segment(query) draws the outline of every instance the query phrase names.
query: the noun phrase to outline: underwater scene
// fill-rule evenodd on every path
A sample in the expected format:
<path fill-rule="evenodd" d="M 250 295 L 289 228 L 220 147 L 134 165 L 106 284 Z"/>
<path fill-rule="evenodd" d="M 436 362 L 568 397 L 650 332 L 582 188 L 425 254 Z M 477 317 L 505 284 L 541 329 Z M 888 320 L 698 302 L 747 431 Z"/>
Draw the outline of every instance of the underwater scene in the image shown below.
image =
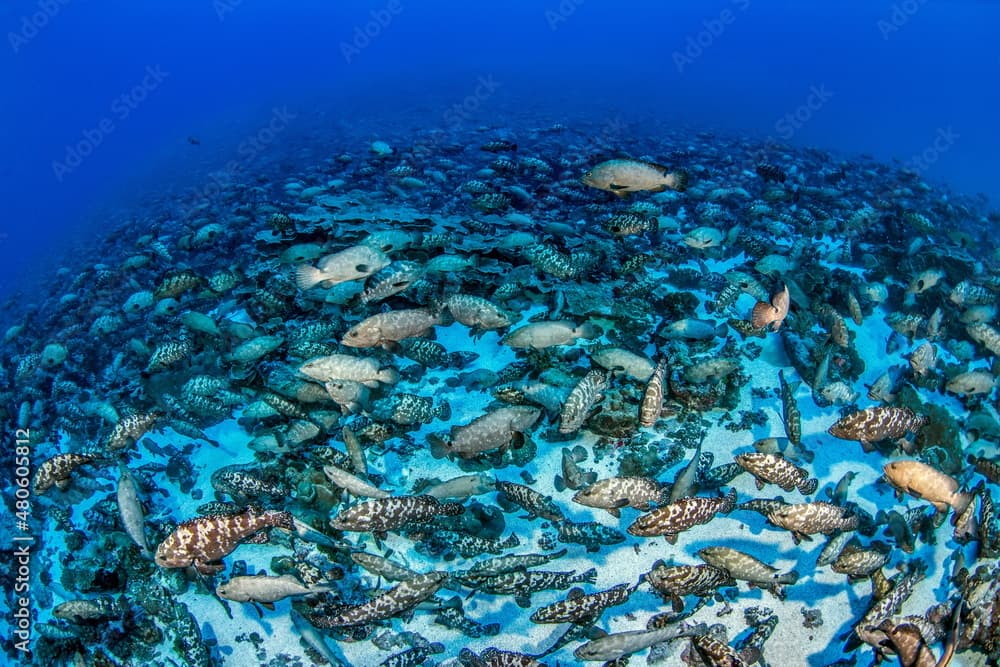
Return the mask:
<path fill-rule="evenodd" d="M 0 418 L 3 422 L 2 663 L 70 667 L 663 665 L 672 666 L 996 665 L 1000 659 L 1000 522 L 992 496 L 999 484 L 1000 143 L 994 113 L 1000 101 L 997 3 L 914 0 L 839 5 L 734 0 L 688 5 L 561 0 L 486 5 L 428 1 L 103 3 L 42 0 L 4 7 L 6 101 L 0 237 Z"/>

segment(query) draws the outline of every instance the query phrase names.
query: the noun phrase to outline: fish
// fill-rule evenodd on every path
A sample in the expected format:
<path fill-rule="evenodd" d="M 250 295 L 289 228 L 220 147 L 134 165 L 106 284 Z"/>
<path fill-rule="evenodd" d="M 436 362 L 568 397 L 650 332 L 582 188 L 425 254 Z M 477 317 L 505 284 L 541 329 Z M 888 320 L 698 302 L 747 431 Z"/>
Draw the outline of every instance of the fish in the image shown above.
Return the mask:
<path fill-rule="evenodd" d="M 526 654 L 502 650 L 494 647 L 490 647 L 483 651 L 471 664 L 475 667 L 546 667 L 545 665 Z M 467 652 L 472 653 L 468 649 L 463 649 L 463 653 Z"/>
<path fill-rule="evenodd" d="M 593 362 L 612 373 L 620 372 L 629 377 L 643 382 L 647 381 L 655 371 L 656 365 L 646 357 L 618 347 L 610 347 L 597 350 L 591 352 L 590 357 Z"/>
<path fill-rule="evenodd" d="M 414 496 L 395 496 L 362 502 L 340 511 L 329 523 L 332 528 L 343 531 L 383 533 L 412 524 L 428 523 L 440 516 L 456 516 L 464 512 L 464 507 L 460 503 L 448 502 L 443 503 L 431 496 L 424 495 Z"/>
<path fill-rule="evenodd" d="M 321 284 L 325 287 L 331 287 L 340 283 L 364 279 L 389 265 L 391 260 L 380 249 L 367 245 L 356 245 L 321 258 L 316 267 L 305 265 L 298 267 L 296 271 L 296 284 L 303 292 Z"/>
<path fill-rule="evenodd" d="M 635 589 L 634 585 L 620 584 L 609 589 L 588 594 L 577 588 L 570 591 L 565 599 L 539 608 L 529 617 L 532 622 L 541 624 L 562 623 L 573 623 L 583 625 L 588 625 L 594 622 L 605 609 L 624 604 Z"/>
<path fill-rule="evenodd" d="M 247 364 L 255 362 L 281 347 L 285 342 L 283 338 L 279 336 L 265 335 L 252 338 L 241 344 L 234 349 L 226 357 L 226 359 L 233 362 Z"/>
<path fill-rule="evenodd" d="M 144 512 L 139 497 L 139 489 L 135 478 L 124 463 L 119 464 L 119 478 L 117 488 L 117 503 L 122 522 L 127 534 L 140 549 L 143 556 L 150 559 L 153 557 L 144 530 Z"/>
<path fill-rule="evenodd" d="M 891 461 L 883 466 L 884 478 L 896 489 L 900 497 L 905 493 L 929 502 L 940 512 L 945 512 L 950 508 L 955 510 L 956 514 L 961 514 L 973 499 L 971 494 L 959 491 L 959 484 L 956 479 L 924 463 L 914 460 Z"/>
<path fill-rule="evenodd" d="M 391 494 L 369 483 L 357 476 L 341 468 L 331 464 L 323 466 L 323 470 L 328 479 L 337 486 L 345 489 L 352 495 L 356 497 L 364 497 L 380 499 L 389 498 Z"/>
<path fill-rule="evenodd" d="M 40 465 L 33 479 L 32 485 L 35 493 L 41 495 L 54 486 L 61 491 L 67 490 L 70 486 L 72 473 L 81 465 L 91 463 L 96 460 L 94 456 L 75 453 L 62 453 L 47 459 Z"/>
<path fill-rule="evenodd" d="M 397 424 L 406 425 L 427 424 L 436 419 L 446 420 L 450 418 L 451 409 L 448 403 L 442 402 L 435 405 L 432 398 L 419 396 L 410 393 L 396 392 L 389 397 L 375 402 L 372 407 L 371 414 L 376 419 L 392 421 Z"/>
<path fill-rule="evenodd" d="M 626 538 L 621 532 L 614 528 L 595 522 L 575 522 L 567 520 L 556 523 L 558 541 L 565 543 L 575 543 L 584 545 L 588 553 L 595 553 L 599 551 L 601 546 L 608 546 L 624 542 Z"/>
<path fill-rule="evenodd" d="M 706 624 L 702 623 L 690 626 L 680 625 L 642 630 L 626 631 L 610 634 L 588 641 L 574 650 L 574 656 L 580 660 L 589 661 L 615 661 L 660 643 L 687 636 L 696 635 L 707 632 L 708 628 Z"/>
<path fill-rule="evenodd" d="M 234 576 L 227 581 L 217 585 L 215 591 L 218 596 L 231 601 L 259 603 L 268 608 L 273 609 L 273 603 L 289 597 L 308 595 L 326 592 L 333 590 L 332 586 L 304 586 L 293 575 L 269 576 L 262 574 L 252 576 Z"/>
<path fill-rule="evenodd" d="M 308 620 L 317 628 L 330 628 L 360 625 L 399 616 L 432 597 L 448 578 L 447 573 L 434 571 L 405 580 L 369 601 L 359 605 L 349 606 L 335 615 L 311 615 Z"/>
<path fill-rule="evenodd" d="M 678 473 L 670 487 L 669 493 L 665 499 L 667 503 L 672 503 L 682 498 L 694 496 L 697 491 L 701 468 L 710 466 L 713 459 L 711 454 L 707 454 L 708 462 L 702 467 L 703 459 L 702 448 L 704 436 L 699 441 L 689 463 Z"/>
<path fill-rule="evenodd" d="M 807 470 L 796 466 L 780 455 L 755 453 L 736 455 L 735 461 L 756 478 L 757 489 L 762 489 L 766 483 L 774 483 L 787 492 L 797 488 L 803 495 L 809 495 L 815 492 L 818 485 L 818 479 L 810 478 Z"/>
<path fill-rule="evenodd" d="M 919 294 L 937 285 L 941 280 L 945 278 L 945 272 L 940 269 L 926 269 L 912 278 L 905 289 L 903 293 L 912 295 Z"/>
<path fill-rule="evenodd" d="M 562 475 L 556 475 L 554 481 L 554 488 L 558 493 L 566 489 L 578 490 L 595 482 L 597 478 L 597 472 L 585 472 L 577 464 L 586 459 L 587 454 L 586 449 L 579 445 L 573 448 L 562 448 L 561 457 L 561 467 Z"/>
<path fill-rule="evenodd" d="M 966 325 L 966 331 L 971 339 L 975 342 L 979 344 L 992 354 L 1000 357 L 1000 332 L 990 325 L 982 322 L 979 322 Z"/>
<path fill-rule="evenodd" d="M 518 147 L 517 143 L 501 139 L 497 139 L 486 142 L 480 146 L 480 150 L 494 153 L 503 152 L 508 152 L 517 151 Z"/>
<path fill-rule="evenodd" d="M 717 589 L 735 585 L 735 580 L 726 570 L 710 565 L 690 565 L 668 566 L 661 561 L 657 561 L 649 573 L 644 574 L 644 579 L 667 601 L 671 602 L 674 611 L 679 614 L 684 608 L 683 597 L 689 595 L 704 597 L 714 594 Z"/>
<path fill-rule="evenodd" d="M 727 325 L 718 323 L 712 320 L 708 320 L 692 318 L 686 318 L 672 322 L 659 330 L 659 336 L 669 340 L 708 340 L 726 335 Z"/>
<path fill-rule="evenodd" d="M 830 568 L 835 572 L 846 574 L 851 580 L 870 577 L 873 572 L 880 569 L 889 562 L 890 552 L 889 546 L 879 542 L 874 542 L 865 549 L 855 544 L 847 544 L 832 563 Z"/>
<path fill-rule="evenodd" d="M 617 518 L 620 514 L 620 508 L 627 507 L 643 510 L 649 510 L 652 504 L 661 502 L 664 498 L 664 489 L 660 484 L 651 478 L 631 476 L 623 476 L 600 480 L 578 491 L 572 498 L 573 502 L 589 507 L 604 509 Z"/>
<path fill-rule="evenodd" d="M 800 444 L 793 443 L 790 438 L 771 437 L 759 439 L 752 444 L 754 450 L 761 453 L 772 454 L 779 454 L 792 461 L 800 461 L 811 462 L 815 457 L 815 453 L 806 449 Z"/>
<path fill-rule="evenodd" d="M 903 438 L 908 432 L 916 432 L 927 423 L 927 417 L 915 413 L 906 407 L 880 406 L 857 411 L 841 418 L 828 428 L 827 432 L 834 437 L 847 440 L 856 440 L 860 442 L 865 453 L 873 451 L 875 442 L 887 439 Z"/>
<path fill-rule="evenodd" d="M 495 489 L 495 480 L 484 473 L 474 473 L 453 478 L 433 485 L 423 490 L 424 494 L 432 496 L 440 500 L 449 499 L 465 499 L 477 495 L 488 493 Z"/>
<path fill-rule="evenodd" d="M 864 642 L 874 647 L 879 647 L 886 638 L 886 633 L 878 628 L 883 622 L 898 613 L 902 605 L 912 594 L 915 587 L 923 578 L 923 572 L 918 568 L 912 568 L 908 571 L 902 572 L 893 578 L 894 584 L 888 594 L 877 600 L 854 627 L 855 634 Z"/>
<path fill-rule="evenodd" d="M 544 495 L 525 485 L 502 481 L 495 481 L 495 489 L 501 493 L 507 501 L 518 505 L 527 511 L 529 519 L 542 518 L 552 521 L 560 521 L 564 519 L 563 513 L 549 496 Z"/>
<path fill-rule="evenodd" d="M 504 328 L 512 323 L 511 316 L 500 307 L 484 298 L 467 294 L 454 294 L 446 299 L 441 303 L 442 307 L 448 310 L 454 319 L 464 325 L 473 329 L 476 334 L 489 330 Z"/>
<path fill-rule="evenodd" d="M 355 414 L 367 410 L 370 396 L 369 388 L 366 384 L 352 380 L 344 379 L 332 379 L 323 383 L 323 387 L 330 399 L 340 407 L 343 414 Z"/>
<path fill-rule="evenodd" d="M 849 542 L 856 539 L 853 531 L 844 531 L 832 535 L 828 540 L 821 550 L 816 563 L 817 567 L 829 565 L 833 563 L 841 554 Z"/>
<path fill-rule="evenodd" d="M 569 552 L 565 549 L 545 554 L 524 554 L 504 555 L 480 561 L 474 564 L 465 572 L 465 576 L 484 577 L 489 577 L 543 565 L 566 555 Z"/>
<path fill-rule="evenodd" d="M 545 590 L 564 590 L 578 583 L 595 583 L 597 575 L 597 568 L 591 568 L 581 573 L 530 570 L 532 571 L 516 570 L 496 575 L 483 576 L 467 575 L 462 578 L 462 582 L 477 590 L 494 595 L 513 595 L 517 606 L 524 608 L 529 607 L 532 594 Z"/>
<path fill-rule="evenodd" d="M 386 346 L 407 338 L 427 336 L 433 327 L 443 323 L 440 314 L 426 308 L 396 310 L 375 314 L 348 329 L 341 341 L 344 346 L 355 348 L 368 348 L 378 346 Z"/>
<path fill-rule="evenodd" d="M 418 667 L 425 664 L 431 655 L 445 652 L 445 645 L 440 642 L 433 642 L 415 646 L 390 656 L 380 663 L 378 667 Z M 454 612 L 461 616 L 461 611 L 453 608 L 444 608 L 438 612 L 435 622 L 440 622 L 441 615 L 446 612 Z"/>
<path fill-rule="evenodd" d="M 416 536 L 422 538 L 423 542 L 434 554 L 441 553 L 448 554 L 457 553 L 464 558 L 470 558 L 482 555 L 486 553 L 500 554 L 507 550 L 512 549 L 520 545 L 520 540 L 514 532 L 507 539 L 491 538 L 448 530 L 439 529 L 432 532 L 422 532 Z"/>
<path fill-rule="evenodd" d="M 842 348 L 848 347 L 850 342 L 848 329 L 844 318 L 832 307 L 827 304 L 821 304 L 814 309 L 821 323 L 828 332 L 829 340 L 835 345 Z"/>
<path fill-rule="evenodd" d="M 450 439 L 431 438 L 431 453 L 436 458 L 442 458 L 449 455 L 456 455 L 462 458 L 468 459 L 497 448 L 502 452 L 512 446 L 519 447 L 524 441 L 523 432 L 532 426 L 541 416 L 541 409 L 527 406 L 509 406 L 495 409 L 475 419 L 469 424 L 451 427 Z"/>
<path fill-rule="evenodd" d="M 157 345 L 153 351 L 143 372 L 147 375 L 164 370 L 173 365 L 190 357 L 194 352 L 194 344 L 191 338 L 184 336 L 176 339 L 167 340 Z"/>
<path fill-rule="evenodd" d="M 946 383 L 945 387 L 947 391 L 965 396 L 973 396 L 981 394 L 987 394 L 993 390 L 996 385 L 996 379 L 992 373 L 987 370 L 973 370 L 956 375 Z"/>
<path fill-rule="evenodd" d="M 266 540 L 266 528 L 279 527 L 290 531 L 295 529 L 291 513 L 280 511 L 264 511 L 250 506 L 239 514 L 202 516 L 182 523 L 161 542 L 155 552 L 154 560 L 159 567 L 167 569 L 193 566 L 202 574 L 214 574 L 225 568 L 219 561 L 238 547 L 243 542 L 258 542 Z"/>
<path fill-rule="evenodd" d="M 224 466 L 215 470 L 210 477 L 210 482 L 216 493 L 216 498 L 220 498 L 225 495 L 239 501 L 258 498 L 283 499 L 288 496 L 288 489 L 282 484 L 267 481 L 261 471 L 244 465 L 237 464 L 229 466 Z"/>
<path fill-rule="evenodd" d="M 594 325 L 588 322 L 578 326 L 572 322 L 564 320 L 555 320 L 535 322 L 525 325 L 511 331 L 500 341 L 509 347 L 522 348 L 542 349 L 554 346 L 571 345 L 581 338 L 592 339 L 602 335 L 600 329 Z"/>
<path fill-rule="evenodd" d="M 814 501 L 805 503 L 790 504 L 775 509 L 766 515 L 769 522 L 792 533 L 793 541 L 797 544 L 803 540 L 811 540 L 810 534 L 822 533 L 828 535 L 836 531 L 845 531 L 854 530 L 858 527 L 859 517 L 849 509 L 821 501 Z"/>
<path fill-rule="evenodd" d="M 800 385 L 801 381 L 791 382 L 786 381 L 783 370 L 779 370 L 778 374 L 782 407 L 782 417 L 787 437 L 792 445 L 797 446 L 801 444 L 801 414 L 795 397 L 795 393 Z"/>
<path fill-rule="evenodd" d="M 683 379 L 692 384 L 701 384 L 709 381 L 718 382 L 742 368 L 739 360 L 723 358 L 712 358 L 695 363 L 684 370 Z"/>
<path fill-rule="evenodd" d="M 559 433 L 569 434 L 577 432 L 589 416 L 594 406 L 603 399 L 602 391 L 606 388 L 608 377 L 603 371 L 592 369 L 581 379 L 576 384 L 566 399 L 560 414 L 560 424 L 558 428 Z"/>
<path fill-rule="evenodd" d="M 931 342 L 924 342 L 909 355 L 908 361 L 911 369 L 916 376 L 923 377 L 934 368 L 937 360 L 937 353 L 936 348 Z"/>
<path fill-rule="evenodd" d="M 633 235 L 640 235 L 650 231 L 655 231 L 659 229 L 659 221 L 655 218 L 648 217 L 628 212 L 615 214 L 606 220 L 602 221 L 601 226 L 609 233 L 617 237 L 623 237 Z"/>
<path fill-rule="evenodd" d="M 404 260 L 394 262 L 383 268 L 370 277 L 367 286 L 359 297 L 360 303 L 365 304 L 380 302 L 394 295 L 401 293 L 413 285 L 413 283 L 423 277 L 425 270 L 423 266 L 416 262 Z"/>
<path fill-rule="evenodd" d="M 722 231 L 714 227 L 700 226 L 686 233 L 681 239 L 684 244 L 690 247 L 698 249 L 706 249 L 720 246 L 725 236 Z"/>
<path fill-rule="evenodd" d="M 954 287 L 950 292 L 948 296 L 949 300 L 953 303 L 960 306 L 973 305 L 985 305 L 995 303 L 997 299 L 997 295 L 984 286 L 974 284 L 964 279 Z"/>
<path fill-rule="evenodd" d="M 666 358 L 661 358 L 657 363 L 653 373 L 644 387 L 643 396 L 640 404 L 638 421 L 640 426 L 648 428 L 653 426 L 659 418 L 663 410 L 664 388 L 664 382 L 666 374 L 667 364 Z"/>
<path fill-rule="evenodd" d="M 688 174 L 680 170 L 672 170 L 659 164 L 630 159 L 613 159 L 601 163 L 588 171 L 580 178 L 583 185 L 610 192 L 621 198 L 626 197 L 628 193 L 642 191 L 662 192 L 669 189 L 683 192 L 688 186 Z"/>
<path fill-rule="evenodd" d="M 714 498 L 698 497 L 683 498 L 653 510 L 637 518 L 627 529 L 630 535 L 647 537 L 664 536 L 668 543 L 675 544 L 678 534 L 696 525 L 707 523 L 718 513 L 730 513 L 735 506 L 736 496 L 735 490 L 730 490 L 728 495 Z"/>
<path fill-rule="evenodd" d="M 379 360 L 368 357 L 361 357 L 345 354 L 334 354 L 311 359 L 298 367 L 298 372 L 307 377 L 320 383 L 324 383 L 333 380 L 349 380 L 361 383 L 370 388 L 377 388 L 380 383 L 387 384 L 395 384 L 399 378 L 398 372 L 393 368 L 384 366 Z"/>
<path fill-rule="evenodd" d="M 750 555 L 729 547 L 717 546 L 704 548 L 698 551 L 698 556 L 708 564 L 727 572 L 735 579 L 748 582 L 749 584 L 769 591 L 780 599 L 784 599 L 784 586 L 793 585 L 798 581 L 799 575 L 795 570 L 784 573 Z"/>
<path fill-rule="evenodd" d="M 780 283 L 772 294 L 769 302 L 758 301 L 753 309 L 750 320 L 753 326 L 759 328 L 768 328 L 773 331 L 778 331 L 788 315 L 790 304 L 790 297 L 788 287 L 785 283 Z"/>

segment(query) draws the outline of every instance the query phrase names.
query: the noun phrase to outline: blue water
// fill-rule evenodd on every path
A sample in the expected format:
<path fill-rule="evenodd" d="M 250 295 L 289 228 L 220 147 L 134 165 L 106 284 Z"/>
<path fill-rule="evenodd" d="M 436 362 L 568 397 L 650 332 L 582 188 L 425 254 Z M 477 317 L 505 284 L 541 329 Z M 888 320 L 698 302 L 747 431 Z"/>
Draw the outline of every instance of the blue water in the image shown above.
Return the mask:
<path fill-rule="evenodd" d="M 35 627 L 67 637 L 43 637 L 44 655 L 72 656 L 68 642 L 87 641 L 126 653 L 116 620 L 102 629 L 53 620 L 54 605 L 111 591 L 131 604 L 142 595 L 116 581 L 129 568 L 169 587 L 199 625 L 212 664 L 240 664 L 254 653 L 243 631 L 269 633 L 266 649 L 304 655 L 288 601 L 273 611 L 233 602 L 235 622 L 193 576 L 143 561 L 117 522 L 118 462 L 130 466 L 146 504 L 145 535 L 161 539 L 218 491 L 209 477 L 224 464 L 260 464 L 279 455 L 247 446 L 252 437 L 323 424 L 304 446 L 268 470 L 297 486 L 268 507 L 293 509 L 322 526 L 341 505 L 322 506 L 312 447 L 341 446 L 340 426 L 365 427 L 323 395 L 297 413 L 245 417 L 271 391 L 321 390 L 295 375 L 302 362 L 330 351 L 374 355 L 403 379 L 369 388 L 377 403 L 410 393 L 451 409 L 367 441 L 371 480 L 396 495 L 413 494 L 424 477 L 450 478 L 481 466 L 505 481 L 531 482 L 573 520 L 624 530 L 640 510 L 587 510 L 556 482 L 564 446 L 587 450 L 583 469 L 604 478 L 619 474 L 632 445 L 653 442 L 659 483 L 675 480 L 693 454 L 698 416 L 710 425 L 704 447 L 720 468 L 756 439 L 787 434 L 777 393 L 777 368 L 798 381 L 809 473 L 819 479 L 818 501 L 845 475 L 858 475 L 849 493 L 868 511 L 929 507 L 916 497 L 895 501 L 880 478 L 889 451 L 866 452 L 825 432 L 848 408 L 879 405 L 865 388 L 890 371 L 909 402 L 948 416 L 951 441 L 919 445 L 926 460 L 966 451 L 994 457 L 1000 435 L 990 396 L 960 396 L 946 385 L 960 371 L 988 368 L 994 349 L 966 326 L 967 306 L 994 323 L 997 283 L 985 253 L 967 254 L 967 244 L 990 236 L 999 204 L 1000 2 L 963 0 L 818 3 L 754 0 L 616 3 L 596 0 L 522 2 L 191 0 L 158 3 L 76 0 L 37 0 L 3 5 L 0 66 L 5 89 L 0 108 L 0 333 L 1 423 L 32 428 L 31 470 L 60 453 L 101 451 L 107 456 L 35 501 Z M 814 565 L 826 537 L 800 544 L 756 515 L 723 517 L 671 546 L 630 536 L 588 549 L 506 505 L 497 537 L 520 536 L 519 553 L 568 547 L 568 555 L 548 569 L 601 572 L 587 593 L 629 582 L 661 558 L 687 564 L 721 538 L 803 578 L 784 601 L 741 583 L 726 623 L 744 633 L 747 605 L 775 606 L 784 620 L 768 647 L 773 657 L 805 641 L 799 608 L 825 611 L 828 622 L 796 656 L 816 667 L 840 658 L 844 636 L 871 603 L 868 586 Z M 560 436 L 558 409 L 532 427 L 538 457 L 512 465 L 433 458 L 426 442 L 493 409 L 493 381 L 515 359 L 528 362 L 513 379 L 544 378 L 561 401 L 604 343 L 673 363 L 671 385 L 695 362 L 736 357 L 740 380 L 684 381 L 672 397 L 696 401 L 683 418 L 608 436 L 593 415 L 577 434 Z M 474 268 L 441 271 L 408 292 L 372 304 L 296 284 L 294 261 L 278 259 L 291 243 L 325 243 L 322 254 L 341 250 L 369 231 L 424 224 L 409 206 L 455 234 L 444 249 Z M 506 325 L 484 333 L 467 324 L 441 321 L 432 335 L 450 355 L 442 368 L 424 373 L 391 344 L 388 350 L 336 347 L 347 328 L 380 311 L 432 306 L 456 290 L 504 302 L 513 329 L 548 314 L 604 327 L 593 336 L 537 355 L 508 346 Z M 443 629 L 426 610 L 385 626 L 417 630 L 448 645 L 432 664 L 454 658 L 462 647 L 545 648 L 554 639 L 511 599 L 479 593 L 465 601 L 467 618 L 505 628 L 494 640 Z M 672 162 L 693 175 L 688 192 L 644 192 L 622 200 L 577 182 L 584 169 L 621 155 Z M 916 613 L 953 596 L 951 557 L 962 551 L 946 523 L 911 556 L 878 526 L 865 526 L 863 543 L 891 542 L 887 577 L 912 560 L 928 563 L 927 580 L 906 611 Z M 759 339 L 735 334 L 785 270 L 762 268 L 793 259 L 790 324 Z M 201 280 L 229 268 L 239 269 L 235 284 L 209 292 L 202 282 L 142 311 L 121 312 L 130 295 L 159 287 L 174 270 L 190 269 Z M 586 267 L 561 276 L 518 246 L 491 246 L 493 233 L 529 232 Z M 386 544 L 416 570 L 459 570 L 470 563 L 436 546 L 390 535 Z M 665 604 L 646 587 L 598 624 L 608 631 L 635 630 Z M 273 557 L 291 553 L 279 545 L 243 545 L 223 558 L 226 579 L 243 567 L 276 573 Z M 103 451 L 114 417 L 166 413 L 126 450 Z M 624 211 L 660 216 L 654 232 L 615 239 L 597 223 Z M 377 664 L 390 653 L 321 632 L 344 664 Z M 285 338 L 254 366 L 229 357 L 249 331 Z M 714 318 L 703 340 L 670 342 L 663 326 L 682 317 Z M 646 382 L 614 376 L 609 391 L 621 417 L 642 394 Z M 506 218 L 485 213 L 471 181 L 516 200 Z M 910 375 L 909 355 L 925 340 L 934 342 L 939 364 L 922 377 Z M 750 272 L 763 296 L 744 284 L 728 307 L 714 305 L 733 269 Z M 443 250 L 424 238 L 391 254 L 423 266 Z M 941 270 L 941 284 L 903 298 L 903 286 L 923 269 Z M 684 235 L 700 224 L 720 227 L 720 247 L 699 248 Z M 190 244 L 189 235 L 215 221 L 226 228 L 217 244 Z M 360 603 L 361 570 L 340 557 L 351 602 Z M 190 310 L 212 317 L 225 331 L 213 334 L 178 319 Z M 730 485 L 741 501 L 769 496 L 744 475 Z M 696 402 L 721 386 L 733 394 L 729 412 Z M 303 325 L 334 322 L 335 333 L 294 341 Z M 172 342 L 192 347 L 160 368 L 155 351 Z M 588 287 L 623 309 L 610 315 L 585 299 Z M 967 488 L 979 480 L 958 458 L 950 469 Z M 83 536 L 118 547 L 105 553 L 72 545 Z M 498 137 L 521 142 L 518 151 L 479 149 Z M 97 586 L 90 565 L 105 556 L 114 563 Z M 412 166 L 421 183 L 408 189 L 393 169 Z M 348 532 L 345 539 L 380 554 L 375 539 Z M 569 665 L 579 637 L 547 661 Z M 623 268 L 641 254 L 653 262 L 649 274 Z M 207 376 L 221 384 L 205 393 L 184 391 Z M 532 608 L 557 601 L 564 591 L 536 594 Z M 376 139 L 397 149 L 390 159 L 373 154 Z M 135 640 L 135 660 L 162 641 Z M 474 501 L 500 513 L 493 490 Z M 50 363 L 39 358 L 62 345 L 67 358 Z M 701 614 L 710 623 L 724 603 L 720 597 Z M 896 314 L 920 319 L 905 336 Z M 0 628 L 7 635 L 17 624 L 4 610 Z M 169 259 L 141 236 L 161 237 Z M 854 398 L 821 398 L 831 385 Z M 282 231 L 275 210 L 295 216 Z M 15 573 L 4 550 L 4 582 Z M 1 526 L 4 541 L 23 528 Z M 6 446 L 3 475 L 15 465 Z"/>
<path fill-rule="evenodd" d="M 477 3 L 215 1 L 148 3 L 56 1 L 4 3 L 2 22 L 5 35 L 0 63 L 6 93 L 0 114 L 4 214 L 0 227 L 0 292 L 9 293 L 16 284 L 36 285 L 75 244 L 102 234 L 134 203 L 197 183 L 239 155 L 239 143 L 269 123 L 275 107 L 297 115 L 281 138 L 260 150 L 262 158 L 277 156 L 299 136 L 378 115 L 385 125 L 440 125 L 445 111 L 474 94 L 479 77 L 492 77 L 497 90 L 468 117 L 472 123 L 497 122 L 500 109 L 513 108 L 559 117 L 621 115 L 627 118 L 661 117 L 688 126 L 769 136 L 792 143 L 911 161 L 919 155 L 927 178 L 968 193 L 984 193 L 996 202 L 1000 138 L 994 119 L 1000 103 L 1000 51 L 994 36 L 1000 12 L 997 2 L 941 1 L 814 3 L 731 0 L 695 3 L 573 1 Z M 77 159 L 70 146 L 91 153 Z"/>

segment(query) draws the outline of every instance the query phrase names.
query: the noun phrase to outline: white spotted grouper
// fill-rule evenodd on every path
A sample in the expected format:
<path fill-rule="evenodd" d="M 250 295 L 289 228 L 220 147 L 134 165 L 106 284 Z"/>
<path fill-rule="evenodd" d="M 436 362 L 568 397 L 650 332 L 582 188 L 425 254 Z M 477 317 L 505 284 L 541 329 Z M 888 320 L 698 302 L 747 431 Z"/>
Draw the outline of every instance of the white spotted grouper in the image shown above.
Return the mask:
<path fill-rule="evenodd" d="M 916 413 L 905 407 L 881 406 L 860 410 L 841 418 L 828 429 L 828 434 L 841 439 L 859 441 L 865 452 L 872 452 L 874 443 L 886 439 L 901 438 L 909 432 L 917 432 L 927 421 L 927 417 Z"/>
<path fill-rule="evenodd" d="M 637 518 L 627 529 L 629 533 L 636 536 L 651 537 L 663 535 L 670 544 L 676 543 L 678 534 L 696 525 L 707 523 L 718 513 L 729 513 L 735 506 L 736 495 L 733 489 L 728 495 L 714 498 L 700 497 L 686 497 L 653 510 Z"/>
<path fill-rule="evenodd" d="M 377 535 L 414 523 L 428 523 L 439 515 L 454 516 L 464 512 L 464 507 L 458 503 L 443 503 L 428 494 L 414 496 L 397 496 L 386 498 L 379 498 L 357 504 L 342 511 L 330 521 L 331 527 L 337 530 L 357 532 L 371 532 Z"/>
<path fill-rule="evenodd" d="M 394 617 L 404 613 L 433 596 L 448 578 L 448 574 L 435 571 L 410 578 L 372 599 L 360 605 L 349 606 L 333 616 L 313 615 L 309 619 L 312 624 L 321 628 L 329 628 L 358 625 Z"/>
<path fill-rule="evenodd" d="M 211 574 L 221 571 L 224 566 L 217 561 L 233 551 L 242 543 L 263 543 L 267 541 L 266 528 L 279 527 L 289 530 L 294 530 L 294 519 L 290 513 L 282 511 L 262 511 L 258 508 L 250 507 L 238 514 L 202 516 L 182 523 L 157 547 L 154 560 L 157 565 L 164 568 L 179 568 L 194 566 L 201 574 Z"/>

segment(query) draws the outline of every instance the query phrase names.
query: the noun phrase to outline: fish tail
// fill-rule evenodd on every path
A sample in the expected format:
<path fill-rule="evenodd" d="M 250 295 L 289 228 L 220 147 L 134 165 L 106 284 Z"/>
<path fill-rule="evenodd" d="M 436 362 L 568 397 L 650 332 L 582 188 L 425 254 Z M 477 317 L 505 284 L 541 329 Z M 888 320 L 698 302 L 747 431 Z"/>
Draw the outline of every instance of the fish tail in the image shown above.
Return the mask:
<path fill-rule="evenodd" d="M 689 183 L 689 174 L 684 170 L 675 170 L 670 173 L 673 183 L 673 189 L 679 192 L 685 192 Z"/>
<path fill-rule="evenodd" d="M 427 437 L 427 439 L 430 444 L 430 451 L 432 456 L 437 459 L 445 458 L 449 455 L 448 442 L 443 437 L 432 434 Z"/>
<path fill-rule="evenodd" d="M 780 584 L 787 585 L 791 585 L 795 584 L 798 580 L 800 575 L 797 571 L 793 570 L 781 575 L 776 578 L 775 581 Z"/>
<path fill-rule="evenodd" d="M 464 506 L 460 503 L 450 502 L 452 503 L 444 503 L 441 508 L 443 514 L 450 516 L 456 516 L 462 514 L 465 510 Z"/>
<path fill-rule="evenodd" d="M 450 419 L 452 413 L 451 408 L 449 403 L 445 402 L 441 402 L 435 409 L 435 414 L 438 418 L 442 420 L 446 420 Z"/>
<path fill-rule="evenodd" d="M 728 513 L 732 511 L 735 507 L 737 498 L 735 489 L 731 488 L 729 492 L 725 497 L 725 502 L 720 510 L 723 513 Z"/>
<path fill-rule="evenodd" d="M 597 575 L 597 568 L 590 568 L 584 572 L 574 577 L 573 580 L 574 583 L 595 583 Z"/>
<path fill-rule="evenodd" d="M 818 486 L 818 478 L 810 478 L 805 481 L 798 487 L 800 492 L 804 495 L 809 495 L 813 494 L 816 490 Z"/>
<path fill-rule="evenodd" d="M 315 267 L 308 265 L 304 265 L 296 268 L 296 282 L 299 288 L 303 290 L 308 290 L 323 281 L 323 272 Z"/>

